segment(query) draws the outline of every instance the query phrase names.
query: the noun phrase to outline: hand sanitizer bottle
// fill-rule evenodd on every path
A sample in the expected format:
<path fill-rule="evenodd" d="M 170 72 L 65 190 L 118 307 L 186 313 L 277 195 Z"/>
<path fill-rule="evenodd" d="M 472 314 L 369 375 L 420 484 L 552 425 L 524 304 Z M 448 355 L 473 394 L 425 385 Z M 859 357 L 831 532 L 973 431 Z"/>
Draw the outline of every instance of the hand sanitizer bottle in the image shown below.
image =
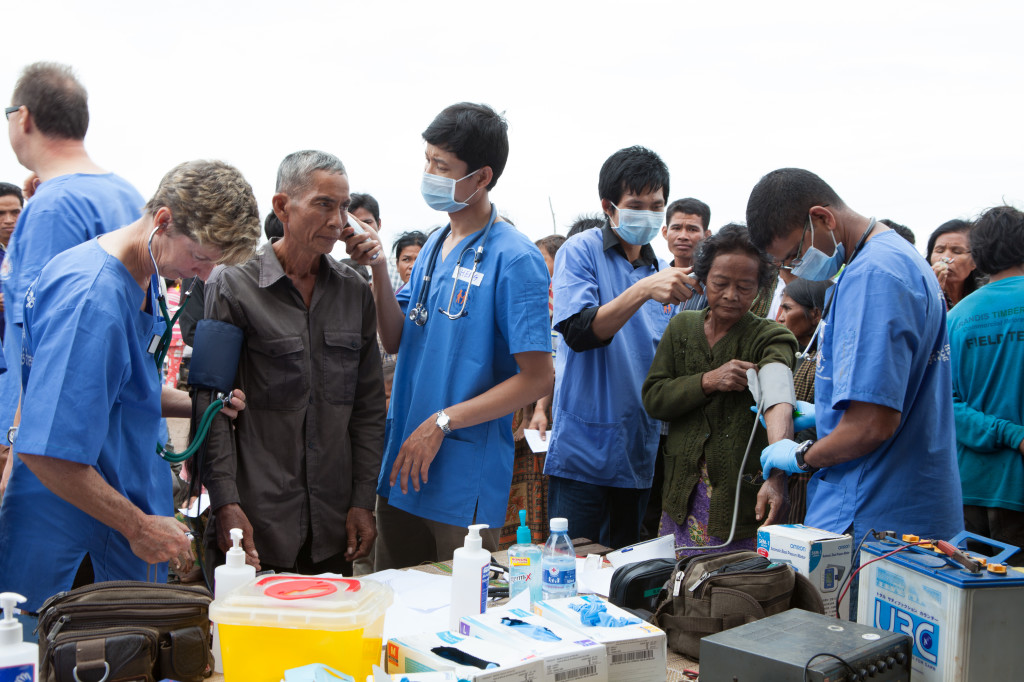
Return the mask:
<path fill-rule="evenodd" d="M 216 568 L 214 572 L 215 582 L 215 598 L 222 598 L 226 596 L 237 587 L 247 584 L 255 579 L 256 571 L 254 567 L 246 564 L 246 556 L 241 544 L 243 533 L 242 529 L 234 528 L 229 531 L 233 546 L 226 552 L 226 563 Z M 219 673 L 223 672 L 223 664 L 218 629 L 215 623 L 214 628 L 213 650 L 214 656 L 214 670 Z"/>
<path fill-rule="evenodd" d="M 489 552 L 482 547 L 481 529 L 489 528 L 485 523 L 468 526 L 469 532 L 464 541 L 464 547 L 456 549 L 453 554 L 451 603 L 450 610 L 450 630 L 458 633 L 461 617 L 483 614 L 486 610 L 491 556 Z"/>
<path fill-rule="evenodd" d="M 23 637 L 23 625 L 14 616 L 14 609 L 17 604 L 27 601 L 25 597 L 11 592 L 0 593 L 0 604 L 3 610 L 3 619 L 0 623 L 0 680 L 8 680 L 20 682 L 37 682 L 38 649 L 37 644 L 22 641 Z"/>
<path fill-rule="evenodd" d="M 520 510 L 519 514 L 521 523 L 517 530 L 517 543 L 509 548 L 507 552 L 509 561 L 509 597 L 513 598 L 524 590 L 529 588 L 531 605 L 542 599 L 542 587 L 541 564 L 542 552 L 540 547 L 532 543 L 532 537 L 530 529 L 526 524 L 526 510 Z"/>

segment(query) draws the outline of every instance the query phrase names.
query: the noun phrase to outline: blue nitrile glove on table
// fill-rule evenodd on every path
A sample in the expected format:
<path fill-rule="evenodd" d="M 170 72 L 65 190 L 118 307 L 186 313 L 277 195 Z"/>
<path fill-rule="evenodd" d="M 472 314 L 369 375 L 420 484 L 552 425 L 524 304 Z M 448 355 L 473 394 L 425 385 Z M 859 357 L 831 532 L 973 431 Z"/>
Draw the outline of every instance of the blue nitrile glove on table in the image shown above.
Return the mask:
<path fill-rule="evenodd" d="M 556 635 L 548 628 L 536 625 L 532 625 L 524 621 L 507 617 L 502 617 L 501 623 L 535 640 L 549 642 L 554 642 L 561 641 L 561 638 Z"/>
<path fill-rule="evenodd" d="M 794 434 L 815 426 L 815 411 L 814 404 L 798 400 L 794 409 L 794 414 L 793 418 L 794 426 Z M 763 414 L 758 417 L 762 426 L 766 426 Z M 757 413 L 757 407 L 752 405 L 750 411 Z"/>
<path fill-rule="evenodd" d="M 800 445 L 793 440 L 783 439 L 768 446 L 762 451 L 760 459 L 763 477 L 767 480 L 771 474 L 772 469 L 779 469 L 789 474 L 802 473 L 797 463 L 795 452 Z"/>
<path fill-rule="evenodd" d="M 581 624 L 589 626 L 616 627 L 623 627 L 629 625 L 639 624 L 641 621 L 635 618 L 621 617 L 613 617 L 607 611 L 607 606 L 602 603 L 595 603 L 590 602 L 583 604 L 569 604 L 570 608 L 580 613 Z"/>

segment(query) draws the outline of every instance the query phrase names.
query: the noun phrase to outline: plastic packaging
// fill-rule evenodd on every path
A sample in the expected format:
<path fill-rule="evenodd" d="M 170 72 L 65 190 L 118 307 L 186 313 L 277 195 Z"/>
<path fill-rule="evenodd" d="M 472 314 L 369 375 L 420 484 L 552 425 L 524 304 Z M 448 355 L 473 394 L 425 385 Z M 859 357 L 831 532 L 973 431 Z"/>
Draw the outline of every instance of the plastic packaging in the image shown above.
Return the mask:
<path fill-rule="evenodd" d="M 571 597 L 577 595 L 576 584 L 576 565 L 575 552 L 568 534 L 568 524 L 566 518 L 554 518 L 550 520 L 551 533 L 543 549 L 542 562 L 543 583 L 542 588 L 543 596 L 545 600 Z"/>
<path fill-rule="evenodd" d="M 481 530 L 489 527 L 485 523 L 468 526 L 469 531 L 464 542 L 464 547 L 456 549 L 453 554 L 452 571 L 452 584 L 450 614 L 450 629 L 456 633 L 459 629 L 460 619 L 464 616 L 478 615 L 486 611 L 491 556 L 489 552 L 482 548 Z"/>
<path fill-rule="evenodd" d="M 510 574 L 509 579 L 509 594 L 510 598 L 514 597 L 529 587 L 531 605 L 542 599 L 542 589 L 541 566 L 542 552 L 540 547 L 532 543 L 531 531 L 526 524 L 526 510 L 519 510 L 520 524 L 517 533 L 517 543 L 507 550 Z"/>
<path fill-rule="evenodd" d="M 235 588 L 249 583 L 255 579 L 256 572 L 254 567 L 246 564 L 244 551 L 241 546 L 243 531 L 237 528 L 229 530 L 233 546 L 226 552 L 226 564 L 215 568 L 215 598 L 223 598 Z M 215 672 L 223 672 L 223 666 L 218 627 L 214 623 L 213 634 L 213 640 L 214 668 Z"/>
<path fill-rule="evenodd" d="M 37 682 L 38 649 L 37 644 L 22 641 L 23 637 L 23 625 L 14 616 L 14 609 L 17 604 L 24 602 L 26 598 L 16 593 L 5 592 L 0 594 L 0 604 L 3 610 L 3 619 L 0 623 L 0 680 L 17 680 L 17 682 Z"/>

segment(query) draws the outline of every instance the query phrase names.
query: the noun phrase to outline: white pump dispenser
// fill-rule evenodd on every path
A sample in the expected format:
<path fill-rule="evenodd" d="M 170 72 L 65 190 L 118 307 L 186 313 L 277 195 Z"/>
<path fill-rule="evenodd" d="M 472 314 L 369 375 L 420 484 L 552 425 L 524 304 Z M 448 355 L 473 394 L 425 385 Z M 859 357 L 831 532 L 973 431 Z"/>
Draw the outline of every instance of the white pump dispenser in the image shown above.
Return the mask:
<path fill-rule="evenodd" d="M 481 530 L 489 527 L 485 523 L 468 526 L 469 532 L 464 541 L 464 547 L 456 549 L 453 554 L 452 573 L 452 585 L 449 629 L 458 633 L 460 620 L 464 616 L 480 615 L 486 611 L 491 557 L 490 552 L 482 548 Z"/>
<path fill-rule="evenodd" d="M 0 623 L 0 679 L 8 679 L 29 682 L 35 682 L 37 678 L 38 648 L 37 644 L 22 641 L 23 635 L 23 625 L 14 616 L 14 610 L 17 604 L 27 601 L 25 597 L 12 592 L 0 593 L 0 604 L 3 610 L 3 619 Z"/>
<path fill-rule="evenodd" d="M 215 568 L 215 599 L 224 597 L 237 587 L 247 584 L 255 579 L 256 571 L 254 567 L 246 564 L 246 555 L 241 546 L 244 531 L 235 527 L 229 531 L 233 546 L 226 552 L 226 564 Z M 214 668 L 216 672 L 223 672 L 223 668 L 218 629 L 215 623 L 213 648 L 214 658 Z"/>

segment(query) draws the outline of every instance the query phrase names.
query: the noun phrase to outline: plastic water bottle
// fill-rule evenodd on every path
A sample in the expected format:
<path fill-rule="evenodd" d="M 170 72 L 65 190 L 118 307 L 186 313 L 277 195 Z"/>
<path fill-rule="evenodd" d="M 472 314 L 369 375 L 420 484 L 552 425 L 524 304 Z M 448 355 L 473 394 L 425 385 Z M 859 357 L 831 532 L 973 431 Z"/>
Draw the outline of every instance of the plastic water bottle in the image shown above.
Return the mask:
<path fill-rule="evenodd" d="M 509 562 L 510 581 L 509 586 L 509 597 L 513 598 L 524 590 L 529 589 L 531 605 L 542 599 L 541 566 L 542 551 L 539 546 L 532 544 L 531 530 L 526 524 L 526 510 L 519 510 L 521 524 L 517 530 L 517 543 L 508 548 L 507 554 Z"/>
<path fill-rule="evenodd" d="M 576 596 L 577 592 L 576 587 L 576 564 L 574 548 L 568 534 L 568 523 L 566 518 L 551 518 L 550 523 L 551 533 L 544 547 L 542 555 L 542 564 L 543 582 L 542 587 L 544 600 Z"/>

